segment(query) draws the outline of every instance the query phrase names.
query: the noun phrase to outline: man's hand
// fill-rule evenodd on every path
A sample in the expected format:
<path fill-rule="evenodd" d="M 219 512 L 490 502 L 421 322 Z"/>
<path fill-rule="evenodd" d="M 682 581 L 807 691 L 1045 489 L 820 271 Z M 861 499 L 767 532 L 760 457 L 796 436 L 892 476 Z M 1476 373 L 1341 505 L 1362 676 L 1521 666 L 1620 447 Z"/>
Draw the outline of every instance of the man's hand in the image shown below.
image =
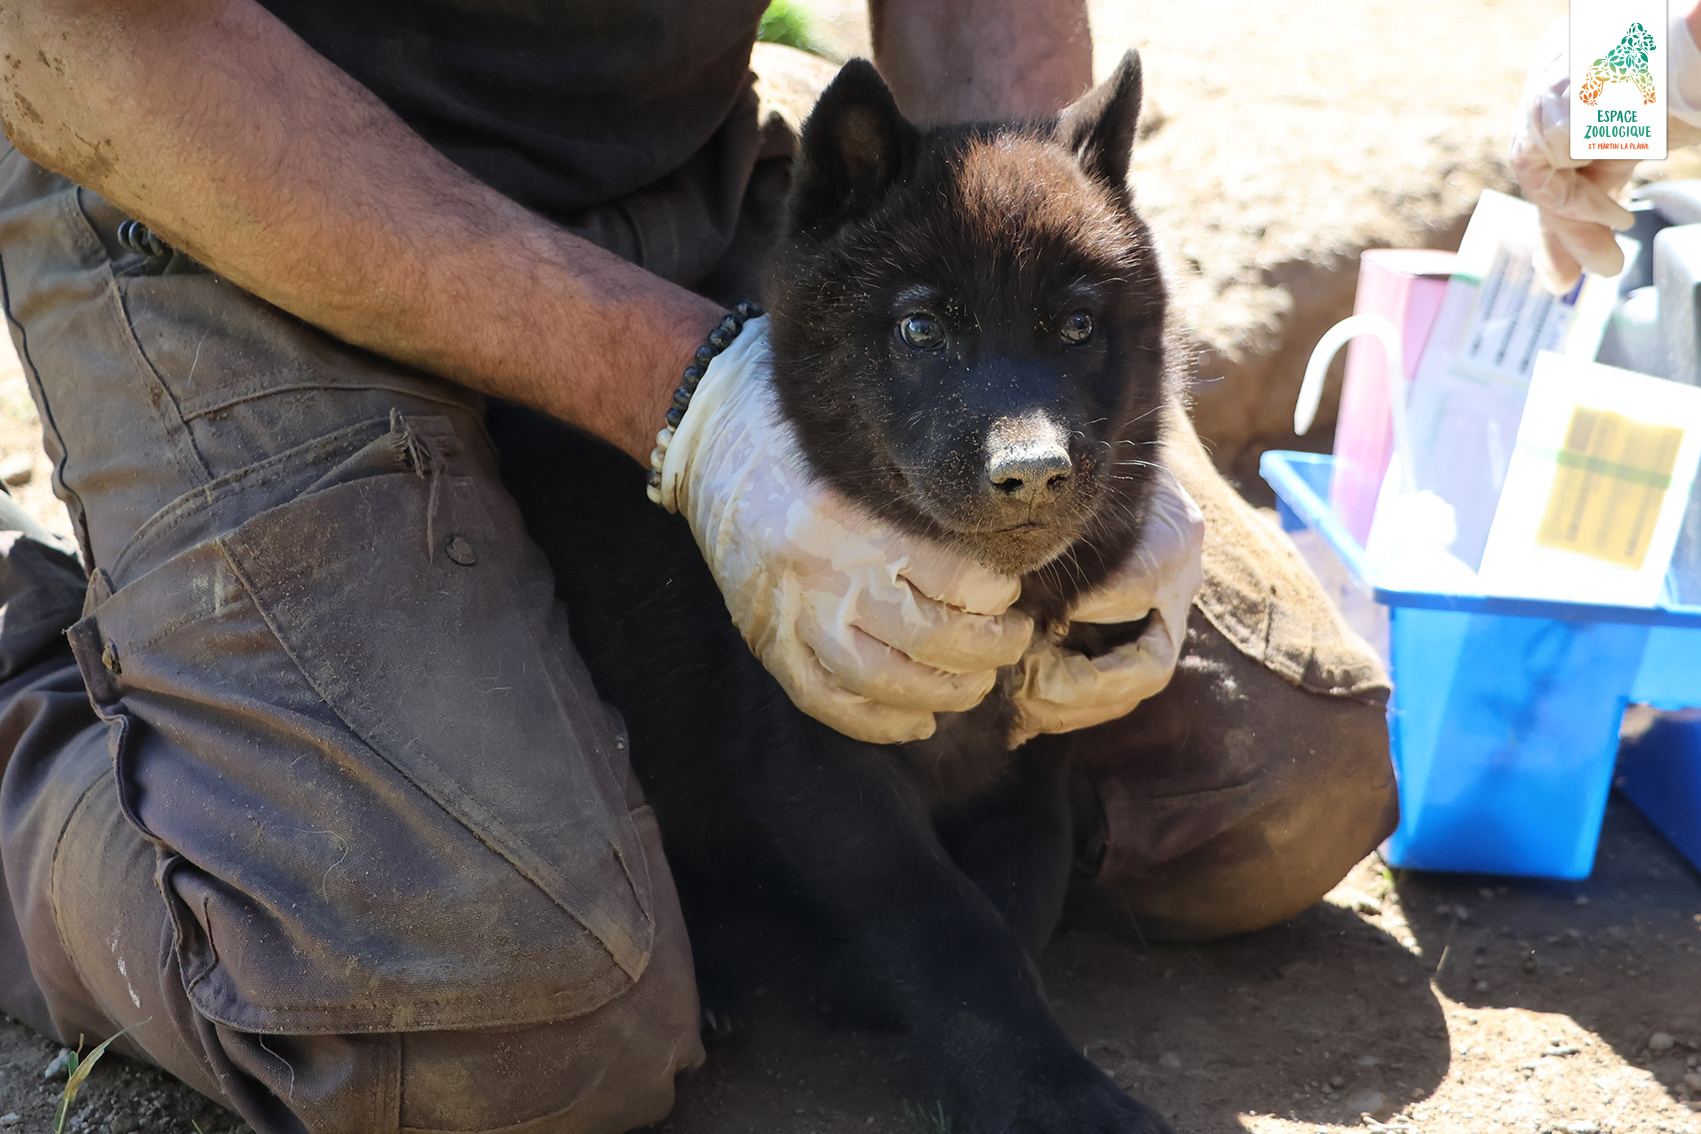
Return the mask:
<path fill-rule="evenodd" d="M 766 319 L 757 319 L 711 364 L 665 453 L 662 504 L 685 515 L 745 640 L 799 708 L 848 736 L 874 743 L 899 743 L 931 736 L 936 712 L 969 710 L 987 694 L 1000 666 L 1016 663 L 1029 645 L 1033 625 L 1025 615 L 1007 609 L 1021 591 L 1017 579 L 995 574 L 947 548 L 880 522 L 813 477 L 801 457 L 791 426 L 780 417 L 772 385 Z"/>
<path fill-rule="evenodd" d="M 1155 478 L 1145 522 L 1129 560 L 1098 587 L 1080 596 L 1069 613 L 1070 623 L 1113 624 L 1150 619 L 1138 639 L 1091 658 L 1049 640 L 1038 640 L 1022 660 L 1022 682 L 1014 697 L 1018 713 L 1016 741 L 1021 742 L 1037 734 L 1073 731 L 1122 717 L 1168 685 L 1186 635 L 1188 611 L 1202 581 L 1203 518 L 1200 510 L 1172 475 L 1162 469 Z"/>
<path fill-rule="evenodd" d="M 342 339 L 483 391 L 521 401 L 582 427 L 644 461 L 681 370 L 722 313 L 718 306 L 561 230 L 484 185 L 439 154 L 379 101 L 252 0 L 33 0 L 0 5 L 0 126 L 26 156 L 98 192 L 209 268 Z"/>

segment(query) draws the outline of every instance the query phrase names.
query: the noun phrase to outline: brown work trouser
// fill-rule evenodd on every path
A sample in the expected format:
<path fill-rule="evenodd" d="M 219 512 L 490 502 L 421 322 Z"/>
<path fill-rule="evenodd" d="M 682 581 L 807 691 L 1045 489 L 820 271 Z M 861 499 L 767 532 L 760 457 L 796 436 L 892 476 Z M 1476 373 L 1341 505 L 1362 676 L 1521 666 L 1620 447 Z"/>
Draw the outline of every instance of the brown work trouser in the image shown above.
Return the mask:
<path fill-rule="evenodd" d="M 260 1131 L 510 1130 L 612 1132 L 658 1119 L 671 1108 L 674 1073 L 702 1059 L 689 950 L 653 816 L 629 778 L 622 726 L 601 703 L 571 645 L 548 567 L 499 480 L 477 396 L 339 344 L 181 259 L 149 262 L 117 245 L 118 210 L 7 150 L 0 159 L 0 272 L 11 329 L 39 408 L 58 492 L 70 505 L 90 578 L 39 540 L 10 537 L 0 569 L 0 851 L 8 897 L 0 924 L 4 1009 L 69 1042 L 131 1028 L 120 1044 L 234 1106 Z"/>
<path fill-rule="evenodd" d="M 620 725 L 599 703 L 571 646 L 544 562 L 497 477 L 477 398 L 336 342 L 183 260 L 145 261 L 116 242 L 117 210 L 7 150 L 0 160 L 0 275 L 8 320 L 39 406 L 58 491 L 70 507 L 89 574 L 48 539 L 0 536 L 0 1007 L 65 1040 L 108 1036 L 236 1108 L 259 1130 L 621 1131 L 667 1112 L 674 1072 L 701 1059 L 688 951 L 652 815 L 630 786 Z M 1265 926 L 1310 905 L 1393 826 L 1380 667 L 1341 627 L 1291 551 L 1220 481 L 1191 433 L 1176 439 L 1168 459 L 1207 512 L 1206 582 L 1174 682 L 1127 718 L 1078 735 L 1078 760 L 1105 799 L 1111 842 L 1099 879 L 1078 888 L 1070 916 L 1115 931 L 1202 937 Z"/>

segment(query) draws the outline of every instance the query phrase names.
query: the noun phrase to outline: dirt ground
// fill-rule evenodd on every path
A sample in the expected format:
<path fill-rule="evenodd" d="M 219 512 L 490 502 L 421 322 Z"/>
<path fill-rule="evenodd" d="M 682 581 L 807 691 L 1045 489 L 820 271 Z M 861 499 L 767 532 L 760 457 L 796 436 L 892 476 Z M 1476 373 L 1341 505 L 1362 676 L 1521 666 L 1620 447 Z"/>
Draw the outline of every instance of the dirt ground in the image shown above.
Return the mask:
<path fill-rule="evenodd" d="M 1234 941 L 1174 946 L 1064 931 L 1040 965 L 1059 1017 L 1082 1048 L 1131 1092 L 1171 1115 L 1180 1134 L 1316 1134 L 1348 1130 L 1438 1134 L 1654 1134 L 1701 1134 L 1701 1055 L 1701 878 L 1622 801 L 1612 800 L 1593 877 L 1579 884 L 1389 872 L 1375 856 L 1365 859 L 1324 902 L 1289 922 Z M 943 1134 L 903 1036 L 835 1027 L 809 1011 L 804 984 L 774 941 L 776 982 L 755 999 L 743 1035 L 712 1049 L 706 1066 L 682 1083 L 675 1114 L 651 1134 Z M 217 1107 L 148 1068 L 115 1057 L 97 1067 L 79 1101 L 70 1130 L 240 1134 L 247 1129 Z M 0 1022 L 0 1129 L 47 1132 L 59 1085 L 40 1078 L 58 1047 L 9 1020 Z"/>
<path fill-rule="evenodd" d="M 1083 1048 L 1132 1092 L 1173 1116 L 1181 1134 L 1316 1134 L 1350 1129 L 1424 1134 L 1700 1132 L 1701 1024 L 1701 876 L 1615 797 L 1593 877 L 1579 884 L 1391 873 L 1372 855 L 1326 901 L 1290 922 L 1238 940 L 1184 947 L 1065 931 L 1041 961 L 1060 1019 Z M 1188 5 L 1099 0 L 1093 6 L 1101 72 L 1130 44 L 1145 50 L 1152 121 L 1136 159 L 1137 189 L 1168 247 L 1201 349 L 1200 423 L 1231 470 L 1280 436 L 1310 340 L 1350 308 L 1356 251 L 1378 244 L 1448 246 L 1481 187 L 1506 184 L 1498 159 L 1530 44 L 1543 25 L 1564 11 L 1563 0 L 1316 0 L 1275 13 L 1248 0 L 1192 0 Z M 941 1134 L 930 1098 L 901 1035 L 834 1028 L 810 1011 L 784 941 L 773 940 L 775 982 L 754 1001 L 747 1027 L 682 1086 L 676 1113 L 656 1129 L 677 1134 Z M 97 1067 L 72 1113 L 71 1131 L 245 1132 L 230 1114 L 148 1068 L 114 1057 Z M 0 1017 L 0 1131 L 47 1132 L 60 1084 L 41 1077 L 58 1046 Z M 0 460 L 27 453 L 33 477 L 11 491 L 50 526 L 68 530 L 49 488 L 34 415 L 8 352 L 0 349 Z M 822 38 L 841 56 L 866 51 L 867 27 L 856 7 L 820 0 Z"/>

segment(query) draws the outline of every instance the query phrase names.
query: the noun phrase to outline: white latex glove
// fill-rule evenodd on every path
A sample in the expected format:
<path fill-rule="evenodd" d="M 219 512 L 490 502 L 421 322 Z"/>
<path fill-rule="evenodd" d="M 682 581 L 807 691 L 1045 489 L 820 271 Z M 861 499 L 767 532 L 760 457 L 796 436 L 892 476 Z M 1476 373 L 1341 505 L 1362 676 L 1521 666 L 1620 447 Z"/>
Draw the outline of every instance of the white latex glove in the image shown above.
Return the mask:
<path fill-rule="evenodd" d="M 878 521 L 812 475 L 799 450 L 793 429 L 778 413 L 765 318 L 751 320 L 733 343 L 710 364 L 674 437 L 666 439 L 660 493 L 662 505 L 685 516 L 746 642 L 799 708 L 842 733 L 873 743 L 898 743 L 926 738 L 934 732 L 934 713 L 971 709 L 992 689 L 999 667 L 1018 662 L 1033 636 L 1031 619 L 1009 608 L 1019 595 L 1019 580 L 994 573 L 950 549 Z"/>
<path fill-rule="evenodd" d="M 1166 469 L 1157 478 L 1139 539 L 1129 560 L 1099 587 L 1082 595 L 1069 613 L 1069 622 L 1112 624 L 1152 617 L 1139 638 L 1093 659 L 1046 639 L 1036 641 L 1021 661 L 1021 684 L 1014 698 L 1018 710 L 1016 743 L 1038 734 L 1074 731 L 1121 717 L 1168 685 L 1185 637 L 1188 611 L 1202 581 L 1203 517 L 1194 501 Z"/>
<path fill-rule="evenodd" d="M 1570 290 L 1584 269 L 1604 277 L 1616 276 L 1624 267 L 1623 255 L 1611 231 L 1630 228 L 1634 216 L 1613 198 L 1632 177 L 1637 161 L 1572 159 L 1569 155 L 1569 118 L 1568 21 L 1563 18 L 1550 25 L 1540 41 L 1515 120 L 1509 162 L 1525 198 L 1538 207 L 1543 243 L 1535 252 L 1535 267 L 1543 285 L 1557 294 Z M 1681 147 L 1701 140 L 1701 57 L 1681 15 L 1669 26 L 1670 69 L 1668 146 Z"/>

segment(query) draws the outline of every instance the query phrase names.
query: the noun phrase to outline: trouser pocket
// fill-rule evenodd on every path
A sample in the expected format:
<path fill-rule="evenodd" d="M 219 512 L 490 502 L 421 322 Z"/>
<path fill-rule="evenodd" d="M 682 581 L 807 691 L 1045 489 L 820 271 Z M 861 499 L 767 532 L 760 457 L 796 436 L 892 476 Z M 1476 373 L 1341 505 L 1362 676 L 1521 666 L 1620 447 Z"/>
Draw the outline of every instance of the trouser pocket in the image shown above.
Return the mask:
<path fill-rule="evenodd" d="M 157 843 L 187 991 L 207 1018 L 247 1031 L 307 1034 L 509 1025 L 577 1016 L 629 988 L 647 966 L 655 937 L 651 868 L 624 800 L 625 755 L 570 643 L 548 570 L 495 477 L 487 446 L 444 418 L 396 419 L 386 431 L 286 501 L 190 546 L 107 596 L 99 592 L 71 638 L 99 711 L 115 724 L 117 786 L 126 815 Z"/>

